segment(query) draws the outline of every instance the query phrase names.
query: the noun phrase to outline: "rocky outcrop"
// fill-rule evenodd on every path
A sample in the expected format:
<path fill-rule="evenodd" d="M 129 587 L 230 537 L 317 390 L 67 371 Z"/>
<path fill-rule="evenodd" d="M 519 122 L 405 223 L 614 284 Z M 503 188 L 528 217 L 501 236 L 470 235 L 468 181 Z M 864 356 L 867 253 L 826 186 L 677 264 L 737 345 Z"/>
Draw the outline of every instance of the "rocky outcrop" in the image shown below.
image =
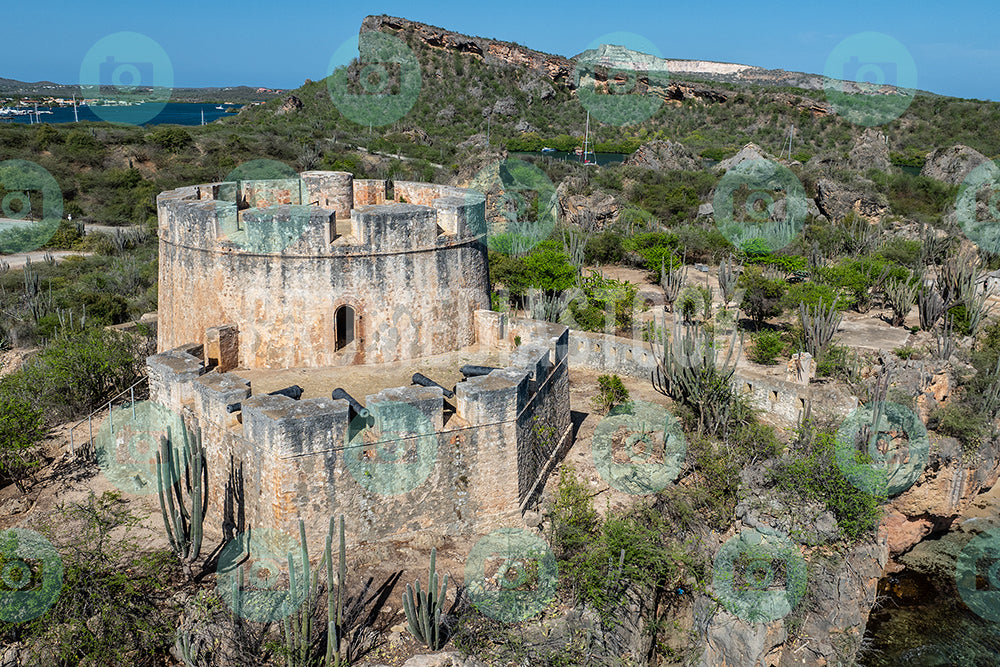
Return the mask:
<path fill-rule="evenodd" d="M 817 192 L 816 203 L 821 213 L 832 221 L 842 220 L 851 210 L 857 214 L 870 219 L 879 219 L 888 212 L 888 203 L 882 194 L 870 194 L 850 188 L 826 178 L 817 181 Z"/>
<path fill-rule="evenodd" d="M 855 144 L 849 155 L 849 163 L 852 168 L 861 171 L 874 168 L 883 171 L 888 171 L 890 167 L 888 137 L 875 128 L 866 128 Z"/>
<path fill-rule="evenodd" d="M 563 83 L 571 83 L 573 78 L 574 63 L 569 59 L 536 51 L 516 44 L 460 34 L 441 28 L 401 18 L 382 15 L 365 17 L 359 32 L 380 31 L 390 34 L 410 33 L 428 47 L 448 50 L 480 58 L 491 64 L 522 66 L 543 74 L 549 79 Z"/>
<path fill-rule="evenodd" d="M 716 170 L 727 171 L 747 160 L 753 160 L 762 159 L 775 160 L 774 156 L 769 155 L 760 147 L 754 143 L 748 143 L 734 156 L 725 160 L 720 161 L 715 168 Z"/>
<path fill-rule="evenodd" d="M 518 89 L 528 95 L 529 102 L 536 97 L 539 99 L 544 100 L 555 97 L 555 90 L 550 83 L 536 76 L 529 75 L 518 84 Z"/>
<path fill-rule="evenodd" d="M 571 195 L 564 194 L 566 189 L 561 183 L 556 193 L 559 197 L 559 207 L 560 219 L 570 223 L 577 224 L 587 230 L 600 230 L 615 222 L 622 207 L 620 203 L 611 195 L 600 193 L 588 195 L 577 194 Z"/>
<path fill-rule="evenodd" d="M 278 115 L 283 115 L 300 110 L 303 106 L 302 101 L 294 95 L 290 95 L 284 99 L 281 105 L 275 113 Z"/>
<path fill-rule="evenodd" d="M 956 145 L 950 148 L 938 149 L 927 155 L 927 159 L 921 171 L 921 175 L 953 185 L 961 184 L 973 169 L 989 159 L 972 148 L 962 145 Z"/>
<path fill-rule="evenodd" d="M 678 142 L 655 140 L 642 145 L 630 156 L 625 160 L 623 164 L 661 171 L 696 170 L 701 168 L 701 163 L 691 151 Z"/>

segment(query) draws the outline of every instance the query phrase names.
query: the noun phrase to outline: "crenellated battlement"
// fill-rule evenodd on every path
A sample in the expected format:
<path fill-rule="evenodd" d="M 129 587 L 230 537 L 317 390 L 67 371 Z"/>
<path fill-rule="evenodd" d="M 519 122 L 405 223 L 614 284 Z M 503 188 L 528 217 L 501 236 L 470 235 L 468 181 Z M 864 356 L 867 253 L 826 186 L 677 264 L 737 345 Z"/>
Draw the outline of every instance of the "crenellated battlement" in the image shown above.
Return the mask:
<path fill-rule="evenodd" d="M 159 235 L 168 243 L 192 249 L 232 253 L 277 254 L 284 256 L 347 256 L 436 250 L 441 247 L 481 240 L 486 232 L 485 199 L 478 192 L 450 186 L 411 182 L 391 183 L 393 197 L 389 197 L 390 181 L 356 179 L 348 172 L 306 171 L 296 178 L 213 183 L 183 187 L 158 195 Z"/>
<path fill-rule="evenodd" d="M 283 395 L 253 395 L 252 382 L 233 371 L 223 372 L 205 365 L 210 346 L 188 345 L 149 357 L 150 399 L 182 415 L 202 429 L 210 474 L 218 489 L 227 486 L 223 474 L 236 465 L 261 491 L 246 497 L 245 513 L 254 524 L 290 530 L 299 517 L 310 519 L 343 512 L 348 516 L 348 530 L 361 539 L 384 539 L 426 529 L 476 533 L 514 520 L 570 434 L 567 357 L 568 329 L 560 325 L 508 319 L 506 314 L 477 310 L 477 331 L 504 363 L 488 374 L 457 381 L 454 398 L 446 399 L 441 387 L 401 386 L 381 388 L 364 396 L 365 414 L 355 416 L 346 400 L 304 395 L 299 401 Z M 399 441 L 426 465 L 422 472 L 404 461 L 398 469 L 379 463 L 377 441 Z M 542 442 L 533 422 L 541 418 L 555 435 Z M 233 501 L 217 493 L 209 501 L 221 512 Z M 413 488 L 394 488 L 403 480 L 416 476 Z M 517 347 L 512 344 L 516 330 L 522 341 Z M 358 465 L 371 467 L 369 473 L 359 473 Z M 370 453 L 361 456 L 359 449 L 371 446 Z M 226 407 L 240 404 L 232 413 Z"/>

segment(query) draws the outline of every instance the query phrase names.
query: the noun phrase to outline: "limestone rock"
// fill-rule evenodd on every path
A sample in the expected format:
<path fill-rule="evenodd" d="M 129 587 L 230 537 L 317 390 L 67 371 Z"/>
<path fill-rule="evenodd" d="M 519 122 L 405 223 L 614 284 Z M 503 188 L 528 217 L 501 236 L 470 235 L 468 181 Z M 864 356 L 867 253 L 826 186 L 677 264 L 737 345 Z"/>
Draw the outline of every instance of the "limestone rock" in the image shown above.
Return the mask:
<path fill-rule="evenodd" d="M 625 160 L 624 164 L 650 169 L 664 171 L 687 170 L 696 170 L 701 168 L 701 164 L 691 151 L 678 142 L 654 140 L 639 147 L 636 152 Z"/>
<path fill-rule="evenodd" d="M 436 653 L 417 655 L 412 657 L 403 663 L 403 667 L 485 667 L 485 663 L 472 656 L 467 657 L 463 657 L 461 653 L 453 651 L 448 651 Z"/>
<path fill-rule="evenodd" d="M 888 171 L 890 167 L 888 139 L 886 135 L 874 128 L 867 128 L 857 140 L 849 156 L 849 162 L 852 168 L 861 171 L 873 168 L 882 171 Z"/>
<path fill-rule="evenodd" d="M 492 113 L 501 116 L 511 116 L 517 113 L 517 106 L 516 102 L 512 96 L 507 96 L 495 102 L 492 108 Z M 483 110 L 483 116 L 489 115 L 489 110 Z"/>
<path fill-rule="evenodd" d="M 531 76 L 523 80 L 518 86 L 519 90 L 527 94 L 530 100 L 537 96 L 541 101 L 555 97 L 555 91 L 551 84 L 537 77 Z"/>
<path fill-rule="evenodd" d="M 927 160 L 921 171 L 921 175 L 953 185 L 961 184 L 973 169 L 989 159 L 972 148 L 962 145 L 956 145 L 950 148 L 938 149 L 927 155 Z"/>
<path fill-rule="evenodd" d="M 538 130 L 524 119 L 520 119 L 515 126 L 515 131 L 524 133 L 531 132 L 537 132 Z"/>
<path fill-rule="evenodd" d="M 567 195 L 568 185 L 567 181 L 562 181 L 556 191 L 558 199 L 560 218 L 570 223 L 578 224 L 587 230 L 599 230 L 610 224 L 614 223 L 622 207 L 620 203 L 612 195 L 596 192 L 590 195 L 575 194 Z"/>
<path fill-rule="evenodd" d="M 276 115 L 283 115 L 300 110 L 303 106 L 303 104 L 299 98 L 294 95 L 290 95 L 284 99 L 280 107 L 276 112 Z"/>
<path fill-rule="evenodd" d="M 748 143 L 734 156 L 725 160 L 720 161 L 716 167 L 716 170 L 727 171 L 747 160 L 765 159 L 774 160 L 774 156 L 769 155 L 761 148 L 753 143 Z"/>
<path fill-rule="evenodd" d="M 436 119 L 439 124 L 447 124 L 452 121 L 456 112 L 455 106 L 449 104 L 438 112 L 436 115 Z"/>
<path fill-rule="evenodd" d="M 816 203 L 820 212 L 832 221 L 842 220 L 851 210 L 862 216 L 875 219 L 881 218 L 888 210 L 888 205 L 882 195 L 869 195 L 863 192 L 846 187 L 829 179 L 820 179 L 817 183 L 817 192 Z"/>

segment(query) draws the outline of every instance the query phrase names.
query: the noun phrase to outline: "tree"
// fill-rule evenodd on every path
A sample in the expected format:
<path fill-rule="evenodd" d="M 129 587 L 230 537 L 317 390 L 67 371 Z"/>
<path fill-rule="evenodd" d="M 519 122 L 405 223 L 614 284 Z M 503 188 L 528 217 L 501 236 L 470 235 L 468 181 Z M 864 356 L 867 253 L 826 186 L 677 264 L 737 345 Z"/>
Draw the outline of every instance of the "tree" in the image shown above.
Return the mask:
<path fill-rule="evenodd" d="M 787 287 L 787 283 L 779 279 L 771 279 L 764 276 L 760 268 L 752 266 L 748 266 L 740 277 L 740 284 L 746 290 L 741 307 L 755 322 L 758 326 L 768 318 L 780 316 L 784 310 L 781 301 Z"/>
<path fill-rule="evenodd" d="M 26 400 L 7 393 L 0 386 L 0 482 L 6 479 L 13 480 L 24 493 L 23 480 L 31 469 L 37 465 L 37 461 L 28 458 L 27 452 L 44 437 L 46 431 L 42 411 L 35 408 Z"/>

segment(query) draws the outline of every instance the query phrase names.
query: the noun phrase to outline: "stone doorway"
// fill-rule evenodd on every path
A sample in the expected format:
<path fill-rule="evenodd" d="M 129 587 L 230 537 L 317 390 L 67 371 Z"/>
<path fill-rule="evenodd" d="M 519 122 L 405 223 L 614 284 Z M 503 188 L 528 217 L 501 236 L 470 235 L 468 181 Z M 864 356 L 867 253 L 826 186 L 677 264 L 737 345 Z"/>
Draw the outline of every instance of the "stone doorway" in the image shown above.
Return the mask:
<path fill-rule="evenodd" d="M 350 306 L 345 305 L 339 307 L 335 312 L 335 352 L 344 348 L 354 341 L 355 335 L 355 326 L 356 314 L 354 309 Z"/>

